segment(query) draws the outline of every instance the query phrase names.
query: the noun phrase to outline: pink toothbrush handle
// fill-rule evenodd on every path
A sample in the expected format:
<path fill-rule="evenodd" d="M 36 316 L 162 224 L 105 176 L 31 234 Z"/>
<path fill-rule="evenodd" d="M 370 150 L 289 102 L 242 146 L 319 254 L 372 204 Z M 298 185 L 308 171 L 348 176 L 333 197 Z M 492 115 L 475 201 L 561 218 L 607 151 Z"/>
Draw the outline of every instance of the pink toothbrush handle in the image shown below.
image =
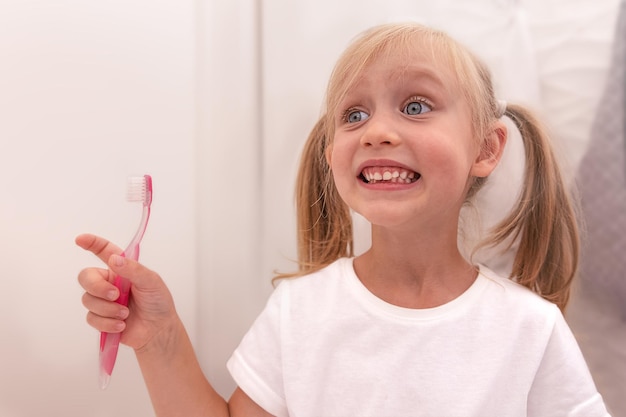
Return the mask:
<path fill-rule="evenodd" d="M 140 243 L 144 234 L 150 215 L 150 208 L 152 200 L 152 180 L 150 175 L 145 175 L 142 177 L 131 177 L 127 189 L 127 200 L 132 201 L 141 201 L 143 206 L 141 220 L 138 228 L 131 242 L 121 256 L 138 262 L 140 247 Z M 108 386 L 115 363 L 121 338 L 121 333 L 111 333 L 101 332 L 99 355 L 99 376 L 101 389 L 105 389 Z M 119 290 L 120 294 L 116 302 L 127 307 L 129 301 L 131 285 L 129 280 L 120 276 L 115 276 L 114 284 Z"/>
<path fill-rule="evenodd" d="M 116 359 L 121 337 L 121 333 L 113 333 L 101 332 L 100 343 L 100 351 L 99 355 L 100 363 L 100 384 L 102 389 L 106 388 L 110 379 Z M 115 279 L 114 284 L 120 291 L 120 295 L 116 302 L 125 306 L 129 305 L 128 304 L 130 292 L 130 281 L 118 275 Z"/>

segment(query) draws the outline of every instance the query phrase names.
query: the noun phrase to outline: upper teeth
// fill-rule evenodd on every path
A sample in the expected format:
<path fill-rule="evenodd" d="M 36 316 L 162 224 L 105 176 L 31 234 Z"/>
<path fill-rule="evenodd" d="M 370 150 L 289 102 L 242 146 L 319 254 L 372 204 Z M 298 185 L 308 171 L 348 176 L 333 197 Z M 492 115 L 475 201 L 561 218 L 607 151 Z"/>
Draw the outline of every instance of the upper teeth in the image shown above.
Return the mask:
<path fill-rule="evenodd" d="M 362 175 L 367 182 L 371 183 L 379 181 L 387 181 L 403 183 L 410 183 L 416 181 L 419 175 L 412 171 L 400 168 L 374 167 L 370 167 L 362 170 Z"/>

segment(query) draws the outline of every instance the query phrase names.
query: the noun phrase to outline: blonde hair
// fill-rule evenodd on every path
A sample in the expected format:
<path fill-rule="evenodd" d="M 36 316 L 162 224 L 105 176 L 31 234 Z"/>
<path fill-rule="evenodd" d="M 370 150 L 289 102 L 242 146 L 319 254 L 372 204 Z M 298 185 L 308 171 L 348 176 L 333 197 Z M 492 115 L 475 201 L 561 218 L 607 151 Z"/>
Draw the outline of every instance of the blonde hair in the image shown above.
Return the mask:
<path fill-rule="evenodd" d="M 363 33 L 341 55 L 331 75 L 326 94 L 325 114 L 320 118 L 309 135 L 302 153 L 296 185 L 296 199 L 298 238 L 298 271 L 291 274 L 280 274 L 276 279 L 305 275 L 325 267 L 339 258 L 354 256 L 351 211 L 338 195 L 330 169 L 325 158 L 325 151 L 334 136 L 334 122 L 340 103 L 372 60 L 384 58 L 386 54 L 407 54 L 418 45 L 431 55 L 434 62 L 447 66 L 457 77 L 456 84 L 448 87 L 460 92 L 471 110 L 474 137 L 482 144 L 490 128 L 499 116 L 490 73 L 484 64 L 466 49 L 443 32 L 412 23 L 381 25 Z M 526 154 L 526 171 L 523 189 L 516 207 L 509 216 L 493 229 L 480 246 L 490 246 L 517 239 L 519 243 L 511 278 L 564 309 L 569 299 L 570 286 L 578 265 L 578 228 L 574 210 L 546 133 L 531 113 L 519 106 L 509 104 L 506 113 L 519 128 L 523 138 Z M 468 201 L 483 185 L 485 178 L 474 178 L 466 197 Z"/>

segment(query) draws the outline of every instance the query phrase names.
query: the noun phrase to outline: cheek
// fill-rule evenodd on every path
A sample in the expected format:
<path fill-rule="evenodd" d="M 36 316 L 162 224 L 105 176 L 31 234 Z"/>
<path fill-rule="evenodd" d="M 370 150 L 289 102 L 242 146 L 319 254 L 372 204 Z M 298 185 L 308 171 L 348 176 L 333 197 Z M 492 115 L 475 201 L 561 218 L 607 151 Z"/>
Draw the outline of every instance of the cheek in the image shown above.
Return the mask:
<path fill-rule="evenodd" d="M 420 159 L 423 163 L 424 174 L 426 179 L 435 179 L 445 183 L 445 188 L 452 190 L 460 190 L 465 188 L 467 181 L 471 174 L 473 155 L 467 147 L 461 146 L 455 141 L 446 142 L 441 141 L 426 149 L 422 149 Z"/>
<path fill-rule="evenodd" d="M 345 193 L 346 186 L 354 180 L 354 175 L 352 171 L 352 161 L 351 154 L 345 145 L 339 144 L 334 144 L 332 152 L 329 154 L 330 160 L 330 165 L 333 178 L 336 187 L 342 197 Z"/>
<path fill-rule="evenodd" d="M 350 164 L 352 153 L 348 145 L 347 141 L 340 141 L 333 143 L 332 148 L 327 155 L 330 159 L 329 163 L 333 171 L 342 171 L 350 167 Z"/>

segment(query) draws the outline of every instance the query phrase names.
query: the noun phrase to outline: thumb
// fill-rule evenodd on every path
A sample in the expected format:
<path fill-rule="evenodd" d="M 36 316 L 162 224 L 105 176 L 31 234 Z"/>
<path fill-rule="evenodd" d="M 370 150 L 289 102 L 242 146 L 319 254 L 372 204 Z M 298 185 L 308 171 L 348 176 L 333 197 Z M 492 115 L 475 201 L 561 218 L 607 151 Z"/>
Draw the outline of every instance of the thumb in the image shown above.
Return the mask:
<path fill-rule="evenodd" d="M 150 288 L 157 285 L 158 280 L 155 280 L 155 273 L 138 262 L 113 253 L 109 258 L 108 265 L 114 273 L 129 280 L 133 285 L 139 288 Z"/>

